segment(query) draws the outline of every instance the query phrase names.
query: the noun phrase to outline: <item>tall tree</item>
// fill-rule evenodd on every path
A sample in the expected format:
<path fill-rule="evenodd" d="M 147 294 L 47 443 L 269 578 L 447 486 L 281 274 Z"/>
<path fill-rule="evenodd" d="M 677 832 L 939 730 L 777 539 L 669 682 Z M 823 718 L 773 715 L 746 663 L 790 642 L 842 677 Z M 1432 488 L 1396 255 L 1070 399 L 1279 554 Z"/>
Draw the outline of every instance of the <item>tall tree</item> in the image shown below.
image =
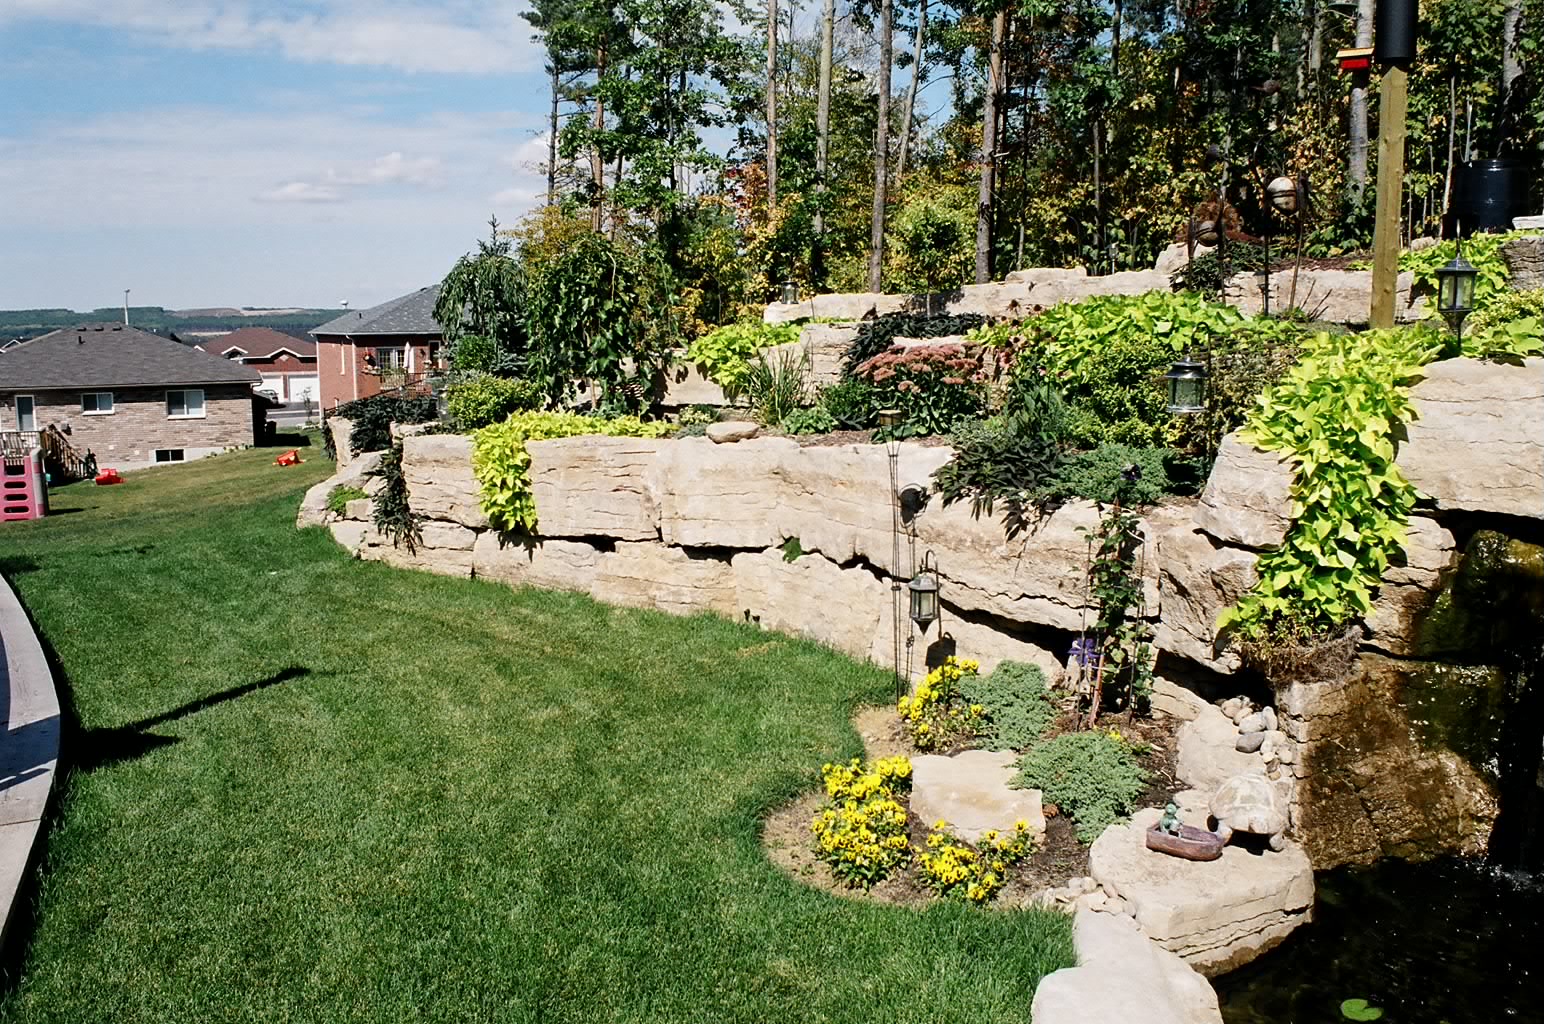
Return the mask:
<path fill-rule="evenodd" d="M 770 216 L 777 206 L 777 82 L 778 60 L 778 0 L 767 0 L 767 17 L 766 44 L 767 52 L 766 75 L 766 168 L 768 212 Z"/>
<path fill-rule="evenodd" d="M 817 202 L 814 224 L 817 250 L 823 253 L 825 228 L 825 197 L 827 190 L 830 118 L 835 19 L 835 0 L 824 0 L 821 19 L 816 123 L 817 133 L 816 158 L 816 184 Z"/>
<path fill-rule="evenodd" d="M 894 183 L 898 189 L 904 178 L 914 123 L 915 105 L 923 73 L 923 63 L 924 42 L 927 26 L 928 0 L 920 0 L 914 39 L 914 48 L 912 58 L 912 77 L 907 93 L 901 125 L 901 138 Z"/>
<path fill-rule="evenodd" d="M 893 56 L 893 0 L 880 0 L 879 67 L 877 77 L 877 118 L 874 149 L 875 180 L 868 273 L 869 291 L 879 292 L 882 288 L 889 152 L 889 117 Z"/>
<path fill-rule="evenodd" d="M 1347 185 L 1353 195 L 1359 196 L 1367 184 L 1369 147 L 1369 74 L 1357 71 L 1351 92 L 1348 123 L 1348 148 Z M 1375 0 L 1358 0 L 1355 36 L 1355 46 L 1368 47 L 1373 45 L 1373 28 Z"/>
<path fill-rule="evenodd" d="M 976 219 L 975 279 L 977 283 L 988 283 L 993 276 L 992 234 L 997 154 L 997 125 L 1002 89 L 1002 53 L 1007 17 L 1006 10 L 998 9 L 993 17 L 988 62 L 988 73 L 983 106 L 979 180 Z"/>

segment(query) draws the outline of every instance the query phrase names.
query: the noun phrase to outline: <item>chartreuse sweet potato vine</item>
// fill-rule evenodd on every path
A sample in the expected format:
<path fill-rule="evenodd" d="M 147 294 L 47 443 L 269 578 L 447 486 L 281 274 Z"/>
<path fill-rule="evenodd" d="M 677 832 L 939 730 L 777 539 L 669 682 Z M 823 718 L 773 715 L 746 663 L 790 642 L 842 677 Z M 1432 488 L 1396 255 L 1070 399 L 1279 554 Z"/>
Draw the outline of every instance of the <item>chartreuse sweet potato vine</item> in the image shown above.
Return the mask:
<path fill-rule="evenodd" d="M 1300 360 L 1277 385 L 1264 394 L 1242 433 L 1243 439 L 1263 449 L 1284 453 L 1297 467 L 1292 492 L 1293 523 L 1282 545 L 1258 561 L 1259 583 L 1218 621 L 1248 640 L 1325 635 L 1369 613 L 1372 594 L 1391 558 L 1403 548 L 1409 513 L 1419 495 L 1395 463 L 1394 429 L 1413 414 L 1408 387 L 1443 348 L 1442 335 L 1424 326 L 1344 335 L 1320 334 L 1304 341 Z"/>
<path fill-rule="evenodd" d="M 494 528 L 503 531 L 535 532 L 537 520 L 529 475 L 530 457 L 526 445 L 528 441 L 587 435 L 659 437 L 673 430 L 675 425 L 667 423 L 645 423 L 632 416 L 608 419 L 562 412 L 537 411 L 515 413 L 502 422 L 485 427 L 473 435 L 473 469 L 481 490 L 481 506 Z"/>

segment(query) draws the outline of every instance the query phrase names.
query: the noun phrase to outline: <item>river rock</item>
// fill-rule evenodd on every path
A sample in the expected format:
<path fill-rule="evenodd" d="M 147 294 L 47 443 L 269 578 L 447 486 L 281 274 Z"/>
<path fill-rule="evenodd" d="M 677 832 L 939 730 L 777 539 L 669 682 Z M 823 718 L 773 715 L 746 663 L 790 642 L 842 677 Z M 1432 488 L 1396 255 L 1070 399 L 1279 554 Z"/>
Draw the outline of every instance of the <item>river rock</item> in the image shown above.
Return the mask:
<path fill-rule="evenodd" d="M 709 424 L 706 429 L 706 435 L 710 441 L 716 444 L 732 443 L 747 440 L 756 437 L 760 430 L 759 424 L 747 421 L 722 421 Z"/>
<path fill-rule="evenodd" d="M 1240 718 L 1237 722 L 1237 726 L 1240 733 L 1247 734 L 1264 732 L 1268 727 L 1267 722 L 1263 712 L 1255 712 Z"/>
<path fill-rule="evenodd" d="M 1157 854 L 1145 848 L 1145 831 L 1156 824 L 1162 812 L 1149 809 L 1137 812 L 1128 825 L 1108 827 L 1090 849 L 1090 872 L 1101 884 L 1108 883 L 1136 907 L 1136 922 L 1154 942 L 1175 953 L 1204 974 L 1219 974 L 1248 962 L 1278 943 L 1309 918 L 1314 894 L 1313 874 L 1307 855 L 1291 844 L 1281 852 L 1262 856 L 1238 846 L 1226 846 L 1219 860 L 1195 862 Z"/>
<path fill-rule="evenodd" d="M 1544 391 L 1544 358 L 1535 357 L 1518 366 L 1457 358 L 1431 364 L 1411 394 L 1417 415 L 1405 425 L 1406 439 L 1399 447 L 1395 461 L 1414 485 L 1434 500 L 1438 508 L 1497 513 L 1544 519 Z"/>
<path fill-rule="evenodd" d="M 1259 713 L 1262 717 L 1266 732 L 1278 729 L 1278 717 L 1274 708 L 1270 706 L 1265 706 Z"/>
<path fill-rule="evenodd" d="M 1015 774 L 1016 753 L 969 750 L 954 756 L 922 755 L 912 758 L 911 810 L 929 827 L 942 819 L 961 838 L 975 845 L 988 830 L 1011 834 L 1018 820 L 1028 821 L 1030 833 L 1041 834 L 1045 829 L 1041 790 L 1010 789 L 1008 784 Z"/>
<path fill-rule="evenodd" d="M 1031 1024 L 1111 1024 L 1129 1022 L 1147 1024 L 1222 1024 L 1216 993 L 1200 974 L 1172 953 L 1153 943 L 1129 916 L 1080 910 L 1074 918 L 1073 939 L 1078 965 L 1047 975 L 1037 987 L 1031 1008 Z"/>
<path fill-rule="evenodd" d="M 1265 732 L 1244 732 L 1239 735 L 1235 743 L 1235 750 L 1244 753 L 1254 753 L 1260 750 L 1265 740 Z"/>
<path fill-rule="evenodd" d="M 472 471 L 472 438 L 461 435 L 421 435 L 405 438 L 402 443 L 402 471 L 407 485 L 409 506 L 421 518 L 447 521 L 473 528 L 488 528 L 489 522 L 481 507 L 480 487 Z"/>
<path fill-rule="evenodd" d="M 1275 453 L 1262 451 L 1242 441 L 1236 432 L 1226 436 L 1220 444 L 1215 462 L 1194 517 L 1195 525 L 1220 542 L 1257 550 L 1272 549 L 1280 546 L 1291 523 L 1291 489 L 1295 474 L 1292 465 Z"/>

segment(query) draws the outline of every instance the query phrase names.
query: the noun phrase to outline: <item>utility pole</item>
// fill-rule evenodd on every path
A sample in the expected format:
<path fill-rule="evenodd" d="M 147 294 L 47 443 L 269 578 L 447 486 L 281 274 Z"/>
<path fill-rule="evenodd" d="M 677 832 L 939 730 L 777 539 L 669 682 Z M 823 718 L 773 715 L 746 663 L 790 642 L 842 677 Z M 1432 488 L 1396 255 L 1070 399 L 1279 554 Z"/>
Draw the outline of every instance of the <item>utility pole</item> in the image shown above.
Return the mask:
<path fill-rule="evenodd" d="M 129 299 L 130 289 L 125 288 L 124 291 L 123 314 L 123 322 L 125 326 L 129 326 Z"/>
<path fill-rule="evenodd" d="M 1377 0 L 1374 60 L 1380 65 L 1379 118 L 1376 211 L 1373 246 L 1374 258 L 1369 323 L 1372 328 L 1388 328 L 1394 326 L 1394 303 L 1400 253 L 1408 83 L 1407 67 L 1414 59 L 1418 19 L 1416 0 Z"/>

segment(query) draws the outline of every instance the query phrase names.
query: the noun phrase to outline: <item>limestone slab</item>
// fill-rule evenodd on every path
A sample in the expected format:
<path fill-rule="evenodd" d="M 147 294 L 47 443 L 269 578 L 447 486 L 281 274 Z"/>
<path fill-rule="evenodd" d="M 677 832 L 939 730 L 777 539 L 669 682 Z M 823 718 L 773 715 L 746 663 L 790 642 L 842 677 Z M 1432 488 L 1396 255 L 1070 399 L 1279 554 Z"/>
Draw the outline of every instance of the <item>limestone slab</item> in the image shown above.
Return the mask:
<path fill-rule="evenodd" d="M 583 436 L 528 442 L 531 487 L 537 513 L 537 531 L 541 536 L 567 538 L 598 536 L 633 541 L 653 540 L 659 536 L 659 485 L 664 476 L 662 466 L 670 446 L 681 442 L 622 437 Z"/>
<path fill-rule="evenodd" d="M 409 507 L 421 518 L 447 521 L 475 528 L 487 528 L 489 523 L 481 508 L 480 487 L 475 478 L 472 466 L 472 440 L 469 436 L 436 434 L 408 437 L 403 440 L 402 469 L 408 492 Z"/>
<path fill-rule="evenodd" d="M 590 592 L 593 586 L 599 552 L 593 545 L 583 542 L 549 538 L 505 539 L 488 530 L 478 536 L 473 548 L 473 575 L 519 586 Z"/>
<path fill-rule="evenodd" d="M 883 615 L 888 622 L 889 588 L 872 574 L 859 568 L 844 569 L 819 554 L 805 554 L 789 562 L 779 548 L 734 554 L 732 561 L 736 615 L 771 629 L 810 639 L 859 658 L 870 657 Z M 888 653 L 876 662 L 889 664 Z"/>
<path fill-rule="evenodd" d="M 1045 827 L 1041 791 L 1012 789 L 1007 785 L 1016 773 L 1013 765 L 1018 755 L 1010 751 L 999 752 L 971 750 L 952 756 L 922 755 L 913 758 L 911 809 L 929 827 L 940 820 L 946 822 L 959 837 L 975 845 L 988 830 L 1010 833 L 1020 819 L 1026 821 L 1032 833 L 1042 834 Z"/>
<path fill-rule="evenodd" d="M 1210 792 L 1229 778 L 1242 774 L 1264 774 L 1264 761 L 1255 754 L 1240 752 L 1234 748 L 1239 734 L 1236 725 L 1214 706 L 1206 705 L 1204 710 L 1199 710 L 1195 718 L 1181 726 L 1176 737 L 1177 757 L 1177 775 L 1189 787 Z"/>
<path fill-rule="evenodd" d="M 1410 391 L 1417 417 L 1405 425 L 1406 440 L 1399 445 L 1395 461 L 1413 484 L 1434 500 L 1438 508 L 1497 513 L 1544 519 L 1544 359 L 1533 357 L 1520 366 L 1461 359 L 1444 360 L 1426 367 L 1425 378 Z"/>
<path fill-rule="evenodd" d="M 707 425 L 706 435 L 710 441 L 716 444 L 732 443 L 755 438 L 760 431 L 759 425 L 749 421 L 721 421 Z"/>
<path fill-rule="evenodd" d="M 1090 874 L 1102 885 L 1110 887 L 1135 906 L 1137 924 L 1154 941 L 1205 973 L 1219 973 L 1249 961 L 1309 919 L 1314 897 L 1313 869 L 1302 849 L 1290 844 L 1281 852 L 1256 853 L 1234 844 L 1224 848 L 1223 856 L 1212 862 L 1194 862 L 1157 853 L 1145 847 L 1145 831 L 1157 822 L 1162 812 L 1151 808 L 1135 814 L 1129 824 L 1108 827 L 1090 849 Z"/>
<path fill-rule="evenodd" d="M 1031 1024 L 1222 1024 L 1217 997 L 1207 980 L 1177 956 L 1152 942 L 1130 917 L 1082 909 L 1076 912 L 1072 936 L 1079 966 L 1051 973 L 1037 987 L 1031 1009 Z"/>
<path fill-rule="evenodd" d="M 734 578 L 728 561 L 714 554 L 692 552 L 651 542 L 617 543 L 615 550 L 598 555 L 591 594 L 598 600 L 617 605 L 655 609 L 676 614 L 688 614 L 711 611 L 732 617 L 736 610 Z"/>
<path fill-rule="evenodd" d="M 327 506 L 330 495 L 337 487 L 358 487 L 369 492 L 380 483 L 379 478 L 372 475 L 379 469 L 381 453 L 364 453 L 355 457 L 331 477 L 307 489 L 297 513 L 296 525 L 301 528 L 325 524 L 335 518 Z"/>
<path fill-rule="evenodd" d="M 364 543 L 366 537 L 372 530 L 372 524 L 364 521 L 352 521 L 346 520 L 329 524 L 329 529 L 335 542 L 342 546 L 352 554 L 357 554 Z"/>
<path fill-rule="evenodd" d="M 1240 665 L 1239 654 L 1222 643 L 1217 627 L 1218 617 L 1259 581 L 1255 566 L 1259 557 L 1253 552 L 1220 544 L 1188 523 L 1164 532 L 1158 539 L 1157 556 L 1160 578 L 1160 620 L 1155 633 L 1155 645 L 1219 672 L 1234 672 Z"/>
<path fill-rule="evenodd" d="M 1274 453 L 1264 452 L 1242 441 L 1236 432 L 1226 436 L 1220 444 L 1215 462 L 1195 514 L 1195 525 L 1222 543 L 1263 550 L 1279 547 L 1291 523 L 1291 488 L 1295 474 L 1291 464 Z"/>

